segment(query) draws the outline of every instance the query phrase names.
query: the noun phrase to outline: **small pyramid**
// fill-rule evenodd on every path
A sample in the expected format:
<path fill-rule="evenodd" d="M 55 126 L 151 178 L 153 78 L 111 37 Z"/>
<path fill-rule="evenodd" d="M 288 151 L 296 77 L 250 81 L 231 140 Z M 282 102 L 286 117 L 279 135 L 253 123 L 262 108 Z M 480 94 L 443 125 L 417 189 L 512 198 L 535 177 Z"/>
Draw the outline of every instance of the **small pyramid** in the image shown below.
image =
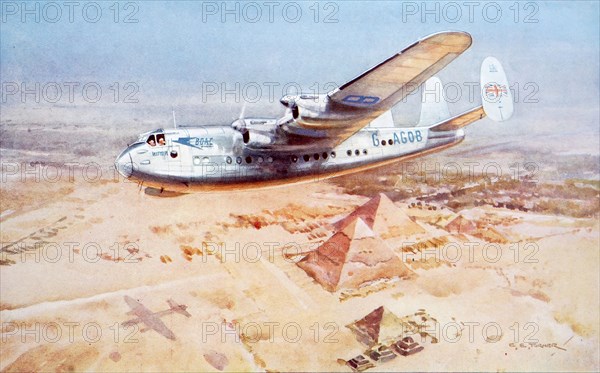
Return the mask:
<path fill-rule="evenodd" d="M 353 323 L 354 329 L 364 342 L 369 345 L 374 344 L 379 340 L 379 336 L 381 324 L 382 319 L 384 311 L 384 307 L 380 306 L 368 314 L 363 318 Z"/>
<path fill-rule="evenodd" d="M 458 215 L 444 226 L 444 229 L 452 233 L 462 233 L 471 234 L 477 232 L 477 227 L 475 223 L 461 215 Z"/>
<path fill-rule="evenodd" d="M 361 319 L 356 321 L 348 326 L 356 335 L 359 341 L 366 345 L 371 346 L 380 343 L 386 344 L 392 342 L 401 337 L 410 330 L 410 327 L 394 314 L 389 311 L 382 306 L 380 306 Z"/>

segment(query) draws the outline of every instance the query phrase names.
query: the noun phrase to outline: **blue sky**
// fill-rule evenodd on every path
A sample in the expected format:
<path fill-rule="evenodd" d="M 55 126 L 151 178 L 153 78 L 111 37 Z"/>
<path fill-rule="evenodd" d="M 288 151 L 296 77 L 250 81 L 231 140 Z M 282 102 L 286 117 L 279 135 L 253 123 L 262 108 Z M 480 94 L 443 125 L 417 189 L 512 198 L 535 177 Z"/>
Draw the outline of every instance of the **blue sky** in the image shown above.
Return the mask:
<path fill-rule="evenodd" d="M 462 30 L 472 34 L 474 42 L 469 50 L 439 75 L 443 81 L 477 81 L 480 61 L 492 54 L 502 61 L 510 81 L 521 85 L 520 98 L 532 93 L 539 103 L 516 105 L 524 117 L 551 115 L 558 109 L 562 112 L 577 110 L 597 128 L 599 93 L 599 3 L 595 1 L 511 2 L 476 2 L 469 8 L 462 2 L 398 2 L 394 1 L 300 2 L 275 1 L 272 23 L 269 19 L 269 8 L 265 2 L 203 2 L 188 1 L 92 2 L 87 8 L 87 19 L 82 9 L 89 2 L 81 2 L 74 10 L 72 23 L 64 2 L 53 2 L 61 8 L 61 17 L 44 2 L 27 4 L 41 18 L 36 23 L 35 14 L 23 14 L 21 2 L 2 1 L 2 18 L 0 34 L 0 70 L 2 81 L 46 82 L 51 81 L 133 81 L 139 83 L 141 96 L 166 97 L 172 101 L 198 93 L 203 82 L 281 82 L 297 82 L 303 87 L 330 82 L 343 83 L 425 35 L 444 30 Z M 533 82 L 538 88 L 537 94 L 522 87 Z M 223 3 L 231 11 L 222 23 Z M 462 100 L 456 104 L 457 110 L 472 105 Z M 136 23 L 123 23 L 128 14 Z M 96 18 L 95 10 L 99 7 L 103 13 Z M 297 17 L 296 8 L 301 8 L 302 14 Z"/>

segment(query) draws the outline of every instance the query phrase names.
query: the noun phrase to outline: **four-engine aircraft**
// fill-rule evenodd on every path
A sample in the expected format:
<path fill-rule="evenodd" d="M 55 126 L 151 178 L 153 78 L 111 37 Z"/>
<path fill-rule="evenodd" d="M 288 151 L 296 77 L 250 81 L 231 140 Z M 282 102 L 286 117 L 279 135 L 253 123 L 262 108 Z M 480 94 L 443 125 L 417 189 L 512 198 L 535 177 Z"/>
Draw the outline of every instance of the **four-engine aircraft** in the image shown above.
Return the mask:
<path fill-rule="evenodd" d="M 469 33 L 450 31 L 433 34 L 416 42 L 331 92 L 324 94 L 285 95 L 280 101 L 287 109 L 282 118 L 240 118 L 227 126 L 178 127 L 167 129 L 160 129 L 140 135 L 136 142 L 126 148 L 116 159 L 115 166 L 123 176 L 160 191 L 181 192 L 248 189 L 311 181 L 353 173 L 441 150 L 459 143 L 464 139 L 463 127 L 486 116 L 495 121 L 508 120 L 513 113 L 513 103 L 507 80 L 501 64 L 493 56 L 485 59 L 481 68 L 482 105 L 452 117 L 441 93 L 441 83 L 434 75 L 470 47 L 472 40 Z M 428 93 L 437 87 L 438 94 L 425 96 L 419 125 L 409 128 L 396 127 L 390 110 L 424 82 Z"/>

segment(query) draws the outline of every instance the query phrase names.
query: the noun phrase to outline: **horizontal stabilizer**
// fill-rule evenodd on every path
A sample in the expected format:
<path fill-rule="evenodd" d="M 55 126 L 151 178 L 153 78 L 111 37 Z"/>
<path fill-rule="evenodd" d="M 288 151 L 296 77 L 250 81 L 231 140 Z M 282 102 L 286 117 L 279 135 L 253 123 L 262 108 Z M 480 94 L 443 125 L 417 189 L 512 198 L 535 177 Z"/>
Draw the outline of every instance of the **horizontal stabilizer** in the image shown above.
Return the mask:
<path fill-rule="evenodd" d="M 503 68 L 499 61 L 493 57 L 487 57 L 483 62 L 481 68 L 481 90 L 483 107 L 487 116 L 491 119 L 498 122 L 507 120 L 513 115 L 513 101 L 508 82 Z"/>
<path fill-rule="evenodd" d="M 452 118 L 450 118 L 431 127 L 429 129 L 434 132 L 447 131 L 452 131 L 457 130 L 485 117 L 486 114 L 482 106 L 480 106 L 458 115 Z"/>
<path fill-rule="evenodd" d="M 169 304 L 170 310 L 183 315 L 187 317 L 191 317 L 190 313 L 186 311 L 187 307 L 188 306 L 178 304 L 173 300 L 168 298 L 167 303 Z"/>

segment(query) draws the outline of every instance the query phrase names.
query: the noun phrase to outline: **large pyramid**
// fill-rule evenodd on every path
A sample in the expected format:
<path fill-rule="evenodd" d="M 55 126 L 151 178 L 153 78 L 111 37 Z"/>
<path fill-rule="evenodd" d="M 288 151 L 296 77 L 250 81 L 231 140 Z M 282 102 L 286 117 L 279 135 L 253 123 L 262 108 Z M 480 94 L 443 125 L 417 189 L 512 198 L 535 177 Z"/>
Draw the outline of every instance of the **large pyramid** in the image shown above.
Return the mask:
<path fill-rule="evenodd" d="M 403 210 L 399 208 L 386 196 L 382 192 L 380 194 L 368 201 L 346 217 L 334 223 L 334 228 L 338 231 L 342 230 L 356 218 L 362 219 L 368 226 L 371 229 L 385 239 L 400 237 L 411 237 L 416 235 L 425 234 L 426 230 L 418 223 L 411 219 Z"/>
<path fill-rule="evenodd" d="M 412 273 L 408 267 L 399 259 L 380 237 L 376 235 L 361 217 L 355 216 L 343 223 L 343 228 L 315 250 L 299 261 L 297 265 L 318 282 L 327 290 L 332 292 L 345 288 L 357 288 L 364 283 L 384 278 L 399 277 L 403 278 L 410 277 Z"/>

